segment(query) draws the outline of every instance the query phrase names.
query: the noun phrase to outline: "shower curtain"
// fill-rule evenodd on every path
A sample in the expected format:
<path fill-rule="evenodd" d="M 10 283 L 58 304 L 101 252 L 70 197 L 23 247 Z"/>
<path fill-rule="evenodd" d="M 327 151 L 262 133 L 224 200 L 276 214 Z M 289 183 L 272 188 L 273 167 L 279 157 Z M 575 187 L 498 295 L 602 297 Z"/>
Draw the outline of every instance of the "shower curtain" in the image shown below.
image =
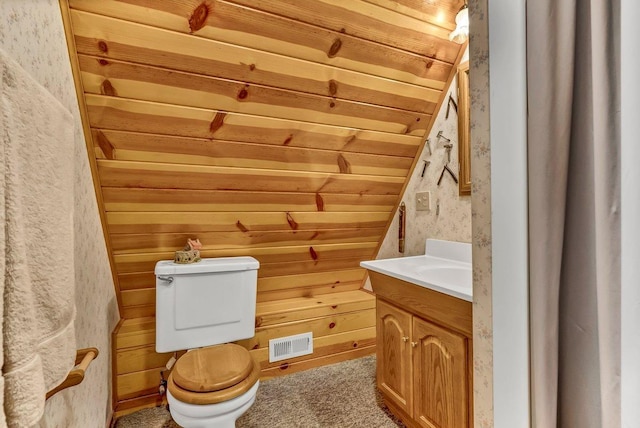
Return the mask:
<path fill-rule="evenodd" d="M 620 104 L 619 0 L 536 0 L 527 2 L 528 148 L 530 280 L 530 332 L 532 428 L 604 428 L 620 426 L 620 132 L 619 108 Z"/>

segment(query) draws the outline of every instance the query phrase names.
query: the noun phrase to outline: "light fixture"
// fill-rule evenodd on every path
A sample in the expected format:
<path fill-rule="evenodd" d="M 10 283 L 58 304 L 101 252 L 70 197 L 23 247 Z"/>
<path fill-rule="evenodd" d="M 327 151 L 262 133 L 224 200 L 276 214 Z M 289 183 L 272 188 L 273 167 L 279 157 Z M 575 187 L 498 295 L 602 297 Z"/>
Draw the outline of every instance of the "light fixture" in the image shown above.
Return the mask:
<path fill-rule="evenodd" d="M 463 43 L 467 40 L 469 33 L 469 25 L 468 6 L 466 0 L 464 4 L 458 12 L 455 19 L 456 25 L 456 29 L 450 33 L 449 37 L 450 41 L 453 41 L 457 43 Z"/>

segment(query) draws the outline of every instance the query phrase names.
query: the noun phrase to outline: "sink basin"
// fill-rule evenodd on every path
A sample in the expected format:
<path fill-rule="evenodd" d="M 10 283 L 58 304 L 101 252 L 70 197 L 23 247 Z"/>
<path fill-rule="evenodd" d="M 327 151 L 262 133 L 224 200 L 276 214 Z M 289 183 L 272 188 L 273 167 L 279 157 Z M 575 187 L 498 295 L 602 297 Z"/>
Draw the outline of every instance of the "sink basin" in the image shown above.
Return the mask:
<path fill-rule="evenodd" d="M 383 274 L 468 301 L 472 301 L 472 278 L 471 245 L 467 243 L 462 243 L 432 240 L 428 239 L 425 255 L 366 261 L 361 262 L 360 265 L 372 271 Z"/>

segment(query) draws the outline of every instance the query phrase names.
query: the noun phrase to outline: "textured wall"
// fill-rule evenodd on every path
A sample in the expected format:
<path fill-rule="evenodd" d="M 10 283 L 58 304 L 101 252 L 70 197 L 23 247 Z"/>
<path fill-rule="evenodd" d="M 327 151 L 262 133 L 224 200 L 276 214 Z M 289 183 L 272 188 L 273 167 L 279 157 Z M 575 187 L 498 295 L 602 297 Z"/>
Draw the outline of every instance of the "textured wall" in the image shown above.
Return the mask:
<path fill-rule="evenodd" d="M 111 403 L 110 398 L 110 334 L 118 319 L 114 290 L 98 214 L 72 77 L 58 2 L 54 0 L 1 0 L 0 5 L 0 47 L 4 50 L 67 107 L 75 118 L 75 131 L 76 163 L 74 196 L 75 202 L 75 265 L 77 318 L 75 323 L 78 347 L 98 347 L 101 353 L 97 360 L 92 363 L 82 384 L 58 394 L 48 401 L 41 427 L 103 427 L 110 414 Z"/>
<path fill-rule="evenodd" d="M 492 283 L 491 202 L 491 150 L 489 120 L 489 25 L 487 17 L 488 9 L 487 0 L 471 0 L 469 5 L 471 25 L 470 50 L 470 86 L 471 108 L 470 117 L 472 180 L 472 213 L 473 219 L 472 236 L 474 291 L 473 311 L 474 333 L 474 419 L 476 428 L 493 428 L 493 357 Z"/>
<path fill-rule="evenodd" d="M 451 106 L 448 118 L 446 117 L 447 103 L 443 102 L 429 135 L 431 150 L 431 155 L 426 145 L 419 157 L 418 163 L 405 190 L 403 197 L 407 209 L 405 247 L 404 257 L 424 254 L 425 239 L 431 238 L 464 242 L 471 242 L 471 196 L 459 196 L 458 185 L 446 172 L 439 187 L 437 183 L 444 165 L 447 161 L 447 155 L 444 147 L 445 141 L 436 137 L 440 130 L 445 138 L 449 138 L 453 146 L 449 165 L 458 178 L 458 116 Z M 385 237 L 377 257 L 379 259 L 404 256 L 398 250 L 398 213 L 396 212 L 392 223 Z M 416 193 L 430 191 L 431 199 L 431 211 L 416 211 Z M 445 99 L 447 102 L 450 94 L 457 103 L 457 76 L 452 82 Z M 422 178 L 421 175 L 425 159 L 431 162 Z M 460 63 L 468 60 L 468 53 L 465 54 Z M 437 211 L 438 200 L 440 206 L 438 215 Z"/>

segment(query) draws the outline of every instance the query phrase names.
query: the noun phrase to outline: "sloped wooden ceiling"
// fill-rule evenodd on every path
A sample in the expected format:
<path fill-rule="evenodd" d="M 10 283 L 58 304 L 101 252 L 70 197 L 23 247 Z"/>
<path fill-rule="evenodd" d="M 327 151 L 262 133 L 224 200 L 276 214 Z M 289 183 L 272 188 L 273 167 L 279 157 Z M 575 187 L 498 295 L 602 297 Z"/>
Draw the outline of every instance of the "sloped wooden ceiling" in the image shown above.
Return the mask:
<path fill-rule="evenodd" d="M 412 164 L 461 49 L 447 38 L 462 0 L 439 1 L 333 0 L 162 0 L 70 0 L 71 20 L 97 162 L 98 176 L 124 318 L 154 314 L 154 265 L 158 259 L 167 259 L 191 237 L 198 237 L 204 243 L 203 257 L 251 255 L 261 260 L 260 278 L 274 278 L 261 284 L 349 284 L 363 280 L 358 262 L 373 257 Z"/>
<path fill-rule="evenodd" d="M 94 147 L 95 175 L 122 318 L 152 317 L 155 313 L 154 266 L 157 260 L 168 259 L 190 238 L 199 238 L 204 245 L 203 257 L 250 255 L 260 260 L 258 302 L 360 289 L 365 274 L 358 262 L 374 257 L 423 141 L 462 53 L 460 45 L 447 41 L 461 0 L 70 0 L 62 0 L 63 13 L 68 13 L 70 41 L 74 44 L 86 129 Z"/>

